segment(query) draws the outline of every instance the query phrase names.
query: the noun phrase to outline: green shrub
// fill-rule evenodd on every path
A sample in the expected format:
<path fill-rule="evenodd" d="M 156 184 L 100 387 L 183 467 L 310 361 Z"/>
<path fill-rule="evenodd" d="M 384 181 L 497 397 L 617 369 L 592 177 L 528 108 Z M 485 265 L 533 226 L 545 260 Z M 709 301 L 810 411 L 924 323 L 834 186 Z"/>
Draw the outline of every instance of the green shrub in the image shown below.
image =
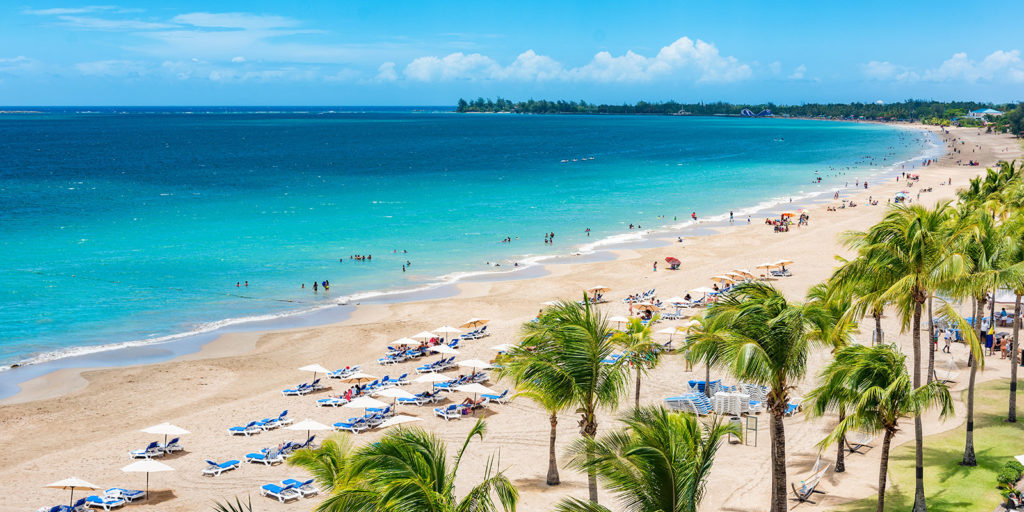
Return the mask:
<path fill-rule="evenodd" d="M 998 483 L 1007 487 L 1011 487 L 1020 479 L 1020 474 L 1008 468 L 1004 468 L 997 476 L 997 481 Z"/>
<path fill-rule="evenodd" d="M 1012 460 L 1007 462 L 1003 467 L 1007 469 L 1011 469 L 1018 474 L 1018 479 L 1022 475 L 1024 475 L 1024 464 L 1023 464 L 1016 460 Z"/>

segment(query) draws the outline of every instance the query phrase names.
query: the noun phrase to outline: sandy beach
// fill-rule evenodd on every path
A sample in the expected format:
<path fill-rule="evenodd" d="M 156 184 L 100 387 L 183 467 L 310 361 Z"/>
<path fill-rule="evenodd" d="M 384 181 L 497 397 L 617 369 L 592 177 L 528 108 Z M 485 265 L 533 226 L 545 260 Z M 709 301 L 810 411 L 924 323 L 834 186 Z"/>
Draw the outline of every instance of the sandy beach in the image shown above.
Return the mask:
<path fill-rule="evenodd" d="M 328 380 L 331 389 L 302 397 L 282 397 L 281 390 L 310 379 L 299 367 L 314 363 L 333 369 L 355 364 L 374 376 L 412 374 L 419 361 L 383 367 L 375 363 L 391 340 L 443 325 L 458 325 L 473 317 L 490 319 L 491 336 L 463 344 L 459 358 L 493 359 L 495 345 L 515 342 L 520 324 L 534 317 L 545 300 L 581 298 L 582 290 L 599 284 L 612 288 L 602 310 L 613 316 L 628 313 L 622 297 L 653 288 L 664 298 L 710 284 L 709 277 L 736 268 L 752 268 L 762 262 L 791 258 L 793 276 L 772 281 L 793 300 L 801 300 L 808 288 L 827 277 L 836 265 L 834 255 L 849 255 L 836 236 L 843 231 L 865 229 L 883 216 L 887 199 L 905 188 L 916 201 L 918 190 L 933 188 L 918 199 L 926 204 L 953 197 L 956 189 L 999 160 L 1021 159 L 1021 142 L 1004 135 L 980 134 L 976 128 L 950 128 L 950 133 L 976 152 L 945 155 L 939 162 L 915 171 L 922 178 L 911 188 L 892 179 L 844 194 L 859 206 L 826 212 L 835 200 L 808 208 L 810 225 L 777 234 L 760 219 L 741 219 L 711 235 L 685 238 L 659 248 L 615 251 L 615 261 L 547 265 L 548 276 L 520 280 L 460 283 L 457 297 L 356 308 L 351 318 L 339 324 L 271 332 L 230 334 L 204 346 L 200 352 L 165 363 L 120 368 L 62 370 L 26 383 L 22 392 L 0 403 L 0 481 L 4 482 L 0 511 L 26 511 L 67 501 L 66 492 L 41 488 L 44 484 L 73 475 L 106 487 L 142 488 L 146 476 L 119 470 L 130 461 L 127 451 L 141 448 L 158 438 L 138 431 L 166 420 L 193 432 L 181 438 L 185 451 L 161 459 L 177 471 L 151 475 L 152 501 L 130 508 L 167 511 L 209 510 L 213 500 L 250 495 L 259 510 L 312 510 L 317 497 L 286 505 L 258 495 L 260 485 L 306 474 L 287 465 L 267 466 L 249 464 L 215 478 L 201 476 L 205 460 L 243 459 L 244 454 L 304 437 L 305 433 L 279 429 L 248 437 L 229 436 L 227 428 L 287 411 L 297 421 L 308 417 L 327 425 L 351 417 L 352 409 L 315 407 L 315 399 L 347 390 L 348 384 Z M 547 510 L 563 496 L 586 497 L 586 477 L 563 467 L 561 486 L 546 486 L 548 423 L 545 412 L 527 399 L 518 399 L 506 405 L 493 405 L 486 410 L 488 430 L 483 441 L 472 444 L 459 477 L 464 490 L 481 475 L 489 455 L 500 451 L 500 464 L 521 492 L 520 511 Z M 759 414 L 757 445 L 724 445 L 717 458 L 701 510 L 767 510 L 770 491 L 768 416 Z M 826 510 L 835 505 L 876 493 L 878 449 L 846 457 L 846 473 L 829 473 L 817 504 L 800 505 L 803 510 Z M 816 445 L 835 422 L 830 417 L 810 421 L 800 414 L 786 420 L 789 480 L 809 470 L 818 452 Z M 681 356 L 670 356 L 643 381 L 642 402 L 653 403 L 682 392 L 686 379 L 704 379 L 702 366 L 689 373 Z M 417 425 L 434 431 L 451 445 L 462 440 L 473 422 L 467 419 L 446 422 L 432 415 L 432 408 L 400 406 L 399 412 L 423 418 Z M 925 424 L 925 435 L 954 428 L 962 422 L 964 409 L 958 400 L 955 417 L 941 422 L 930 414 Z M 558 433 L 561 450 L 578 436 L 574 414 L 561 415 Z M 813 387 L 815 374 L 829 358 L 826 351 L 815 352 L 808 376 L 794 393 L 798 396 Z M 980 382 L 1009 376 L 1007 361 L 995 357 L 978 376 Z M 909 348 L 910 338 L 891 316 L 883 319 L 887 338 Z M 598 433 L 614 428 L 616 412 L 603 411 Z M 373 431 L 353 436 L 357 444 L 375 441 L 383 432 Z M 681 259 L 682 271 L 663 270 L 667 255 Z M 913 439 L 912 428 L 898 433 L 894 446 Z M 955 346 L 955 358 L 963 367 L 966 348 Z M 957 166 L 957 160 L 980 160 L 981 167 Z M 501 392 L 508 383 L 491 381 L 486 385 Z M 616 510 L 612 497 L 602 492 L 602 502 Z M 858 338 L 868 344 L 871 332 L 864 328 Z M 406 388 L 417 393 L 428 386 L 414 383 Z M 964 378 L 951 386 L 955 391 L 967 386 Z M 833 447 L 822 455 L 830 462 L 835 455 Z M 868 206 L 868 195 L 879 201 L 879 206 Z"/>

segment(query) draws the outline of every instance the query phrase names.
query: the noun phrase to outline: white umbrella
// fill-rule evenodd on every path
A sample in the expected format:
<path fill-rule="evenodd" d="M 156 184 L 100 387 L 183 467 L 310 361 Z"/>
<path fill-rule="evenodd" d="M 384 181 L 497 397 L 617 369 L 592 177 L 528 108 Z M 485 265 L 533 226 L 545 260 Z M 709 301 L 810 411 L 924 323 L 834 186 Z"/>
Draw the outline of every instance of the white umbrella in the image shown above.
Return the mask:
<path fill-rule="evenodd" d="M 618 324 L 621 329 L 621 323 L 625 323 L 629 321 L 629 319 L 623 316 L 613 316 L 609 318 L 608 319 L 609 322 L 614 322 Z"/>
<path fill-rule="evenodd" d="M 688 302 L 684 299 L 684 298 L 676 296 L 672 296 L 664 301 L 671 304 L 679 304 Z"/>
<path fill-rule="evenodd" d="M 364 414 L 366 413 L 366 409 L 371 408 L 384 408 L 389 405 L 386 403 L 369 397 L 363 396 L 354 399 L 346 404 L 342 406 L 348 408 L 364 409 Z"/>
<path fill-rule="evenodd" d="M 317 373 L 322 373 L 326 374 L 332 371 L 318 364 L 312 364 L 299 368 L 300 371 L 308 371 L 313 372 L 313 380 L 315 380 Z"/>
<path fill-rule="evenodd" d="M 149 481 L 149 473 L 153 472 L 174 471 L 174 468 L 163 463 L 153 460 L 148 459 L 144 460 L 138 461 L 121 468 L 123 472 L 146 472 L 146 492 L 147 502 L 149 499 L 148 485 Z"/>
<path fill-rule="evenodd" d="M 356 372 L 341 380 L 347 383 L 359 383 L 366 380 L 372 380 L 377 378 L 373 376 L 362 372 Z"/>
<path fill-rule="evenodd" d="M 189 431 L 166 422 L 142 429 L 141 432 L 160 435 L 161 434 L 165 436 L 164 444 L 166 447 L 167 441 L 167 435 L 173 435 L 178 436 L 191 433 Z"/>
<path fill-rule="evenodd" d="M 716 291 L 712 289 L 707 287 L 700 287 L 690 290 L 693 292 L 705 294 L 712 293 Z"/>
<path fill-rule="evenodd" d="M 451 381 L 453 378 L 437 373 L 426 373 L 416 378 L 413 382 L 420 383 L 447 382 Z"/>
<path fill-rule="evenodd" d="M 388 343 L 396 346 L 403 345 L 415 345 L 419 343 L 419 341 L 406 337 L 398 339 Z"/>
<path fill-rule="evenodd" d="M 491 364 L 480 360 L 474 359 L 462 361 L 457 363 L 459 366 L 463 366 L 468 367 L 479 369 L 489 369 L 494 367 Z"/>
<path fill-rule="evenodd" d="M 449 336 L 449 338 L 451 334 L 459 334 L 463 332 L 459 329 L 454 327 L 448 326 L 443 326 L 438 328 L 434 329 L 435 332 L 443 333 Z"/>
<path fill-rule="evenodd" d="M 489 388 L 478 383 L 471 383 L 458 386 L 454 388 L 457 391 L 468 393 L 473 393 L 474 395 L 481 394 L 497 394 L 495 391 Z"/>
<path fill-rule="evenodd" d="M 545 306 L 555 306 L 559 304 L 561 302 L 557 301 L 547 301 L 540 303 Z"/>
<path fill-rule="evenodd" d="M 454 349 L 447 345 L 437 345 L 427 349 L 433 352 L 444 354 L 459 354 L 458 350 Z"/>
<path fill-rule="evenodd" d="M 417 339 L 422 339 L 426 340 L 438 337 L 436 334 L 426 331 L 424 331 L 410 337 Z"/>
<path fill-rule="evenodd" d="M 495 350 L 501 352 L 506 352 L 516 347 L 516 345 L 509 344 L 505 343 L 507 344 L 501 344 L 491 347 L 492 350 Z"/>
<path fill-rule="evenodd" d="M 422 421 L 422 419 L 417 417 L 406 415 L 396 415 L 377 426 L 380 428 L 385 428 L 405 423 L 418 421 Z"/>
<path fill-rule="evenodd" d="M 778 266 L 773 263 L 764 263 L 757 265 L 755 268 L 768 270 L 777 267 L 775 266 Z"/>
<path fill-rule="evenodd" d="M 473 318 L 465 322 L 460 327 L 465 329 L 472 328 L 477 328 L 487 324 L 490 320 L 477 318 Z"/>
<path fill-rule="evenodd" d="M 98 490 L 103 488 L 76 477 L 72 477 L 43 486 L 46 488 L 52 488 L 72 491 L 69 503 L 69 508 L 73 503 L 73 496 L 75 489 Z"/>
<path fill-rule="evenodd" d="M 416 396 L 409 392 L 397 387 L 393 387 L 391 388 L 387 388 L 374 394 L 377 396 L 384 397 L 390 397 L 395 399 L 392 405 L 396 405 L 398 397 L 399 398 L 413 399 Z"/>
<path fill-rule="evenodd" d="M 284 429 L 301 431 L 306 429 L 308 439 L 311 431 L 321 431 L 332 430 L 332 427 L 323 424 L 308 418 L 301 421 L 284 427 Z"/>

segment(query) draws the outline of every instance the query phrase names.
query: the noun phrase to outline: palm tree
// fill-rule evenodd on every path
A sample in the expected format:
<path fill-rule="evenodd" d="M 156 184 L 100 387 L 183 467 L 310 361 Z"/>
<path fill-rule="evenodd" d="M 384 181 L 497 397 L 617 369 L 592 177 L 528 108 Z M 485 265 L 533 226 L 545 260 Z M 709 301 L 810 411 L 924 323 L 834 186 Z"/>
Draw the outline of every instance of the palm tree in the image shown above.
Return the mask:
<path fill-rule="evenodd" d="M 678 350 L 684 353 L 690 362 L 700 362 L 704 364 L 706 373 L 705 380 L 705 395 L 710 397 L 710 387 L 711 369 L 720 365 L 722 357 L 722 349 L 725 345 L 726 340 L 733 335 L 731 317 L 727 315 L 706 315 L 695 319 L 688 332 L 685 344 Z"/>
<path fill-rule="evenodd" d="M 906 368 L 905 356 L 889 345 L 880 345 L 870 348 L 858 345 L 852 345 L 841 349 L 835 354 L 835 358 L 822 372 L 820 385 L 810 394 L 820 401 L 847 401 L 852 397 L 850 413 L 820 445 L 828 445 L 843 437 L 851 430 L 883 434 L 883 439 L 879 475 L 877 511 L 883 512 L 889 452 L 892 438 L 899 429 L 899 420 L 910 415 L 918 416 L 929 407 L 939 406 L 942 418 L 952 413 L 952 402 L 947 387 L 937 380 L 920 387 L 913 387 Z"/>
<path fill-rule="evenodd" d="M 538 391 L 564 397 L 566 408 L 575 408 L 580 415 L 580 434 L 592 440 L 596 437 L 598 425 L 596 416 L 599 409 L 615 409 L 628 386 L 629 370 L 624 357 L 613 363 L 604 363 L 614 352 L 616 345 L 606 319 L 585 297 L 583 303 L 571 302 L 560 302 L 546 310 L 537 321 L 524 324 L 521 343 L 509 351 L 507 357 L 502 360 L 504 374 L 511 375 L 520 383 L 530 383 L 529 387 Z M 589 499 L 597 503 L 597 475 L 591 470 L 588 474 Z"/>
<path fill-rule="evenodd" d="M 635 407 L 639 407 L 641 386 L 641 376 L 658 365 L 661 353 L 664 348 L 661 343 L 654 342 L 652 328 L 657 318 L 657 315 L 645 325 L 640 318 L 629 318 L 626 331 L 615 333 L 613 340 L 621 346 L 629 363 L 635 368 Z"/>
<path fill-rule="evenodd" d="M 252 512 L 253 508 L 251 502 L 251 497 L 243 504 L 236 495 L 234 504 L 229 500 L 225 500 L 223 503 L 219 502 L 215 502 L 213 508 L 215 512 Z"/>
<path fill-rule="evenodd" d="M 555 390 L 543 390 L 529 382 L 516 380 L 516 386 L 518 390 L 516 396 L 522 396 L 530 399 L 542 407 L 549 416 L 549 461 L 546 479 L 546 484 L 550 486 L 560 485 L 556 451 L 556 443 L 558 420 L 558 414 L 565 410 L 568 404 L 568 396 Z"/>
<path fill-rule="evenodd" d="M 471 488 L 463 498 L 456 498 L 454 491 L 455 481 L 461 460 L 472 438 L 482 437 L 486 429 L 483 421 L 478 419 L 450 464 L 447 459 L 447 447 L 436 435 L 421 429 L 399 427 L 389 432 L 382 438 L 355 451 L 341 449 L 345 443 L 329 440 L 325 442 L 325 446 L 314 450 L 301 450 L 288 460 L 290 464 L 309 469 L 318 481 L 324 476 L 334 473 L 336 468 L 344 468 L 346 477 L 325 488 L 331 495 L 317 506 L 317 512 L 401 512 L 426 510 L 440 512 L 474 511 L 491 512 L 498 510 L 514 511 L 518 500 L 518 491 L 500 470 L 495 470 L 493 460 L 489 460 L 482 482 Z"/>
<path fill-rule="evenodd" d="M 951 222 L 953 211 L 948 202 L 941 202 L 931 209 L 918 205 L 897 205 L 878 223 L 865 232 L 845 233 L 846 244 L 859 250 L 860 257 L 844 267 L 841 278 L 857 279 L 854 275 L 878 269 L 886 269 L 877 278 L 885 281 L 879 286 L 881 290 L 872 301 L 895 305 L 902 321 L 903 329 L 911 331 L 913 348 L 912 376 L 915 389 L 921 385 L 921 323 L 922 309 L 932 290 L 940 289 L 951 277 L 963 275 L 969 264 L 966 257 L 956 250 L 961 234 Z M 914 424 L 915 436 L 915 487 L 914 512 L 926 512 L 923 472 L 923 428 L 920 417 L 916 415 Z"/>
<path fill-rule="evenodd" d="M 658 406 L 634 409 L 621 419 L 627 426 L 595 440 L 582 439 L 570 449 L 576 454 L 571 464 L 582 470 L 595 471 L 627 510 L 635 512 L 696 512 L 703 497 L 706 483 L 716 454 L 725 436 L 731 433 L 739 435 L 739 427 L 718 423 L 705 424 L 690 414 L 671 412 Z M 605 507 L 576 499 L 564 499 L 555 509 L 560 512 L 609 512 Z"/>
<path fill-rule="evenodd" d="M 715 321 L 721 321 L 728 325 L 726 335 L 722 337 L 720 351 L 721 363 L 739 380 L 770 387 L 765 403 L 771 416 L 770 425 L 772 464 L 772 512 L 783 512 L 787 511 L 785 439 L 783 417 L 788 406 L 791 389 L 804 377 L 811 343 L 817 341 L 808 336 L 808 332 L 823 321 L 818 316 L 824 314 L 819 307 L 789 303 L 781 293 L 767 283 L 756 282 L 737 285 L 708 309 L 707 317 Z"/>

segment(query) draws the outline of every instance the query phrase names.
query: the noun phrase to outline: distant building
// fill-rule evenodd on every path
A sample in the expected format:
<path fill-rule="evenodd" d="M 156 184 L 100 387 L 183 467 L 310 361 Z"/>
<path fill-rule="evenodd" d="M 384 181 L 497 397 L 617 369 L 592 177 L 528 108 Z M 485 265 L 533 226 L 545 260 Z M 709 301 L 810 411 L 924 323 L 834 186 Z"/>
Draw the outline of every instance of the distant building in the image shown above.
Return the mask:
<path fill-rule="evenodd" d="M 985 109 L 979 109 L 971 111 L 968 115 L 968 117 L 976 119 L 981 119 L 988 115 L 995 116 L 999 116 L 1003 115 L 1003 112 L 992 109 L 987 108 Z"/>

